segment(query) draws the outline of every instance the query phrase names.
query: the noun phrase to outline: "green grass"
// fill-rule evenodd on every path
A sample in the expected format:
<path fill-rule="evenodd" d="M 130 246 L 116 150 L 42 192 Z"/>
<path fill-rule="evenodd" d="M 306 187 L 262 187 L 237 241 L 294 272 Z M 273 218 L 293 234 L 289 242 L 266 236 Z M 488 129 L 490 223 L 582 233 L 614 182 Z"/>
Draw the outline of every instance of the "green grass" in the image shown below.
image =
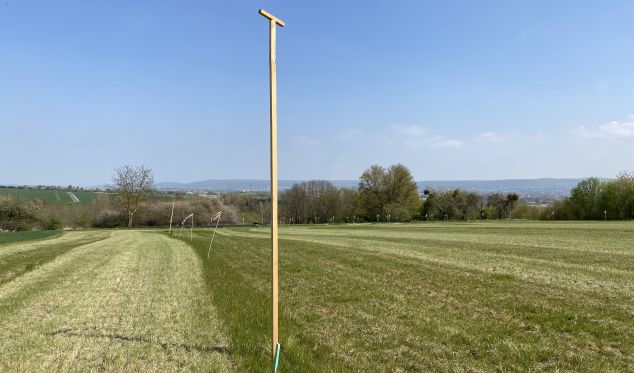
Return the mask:
<path fill-rule="evenodd" d="M 31 245 L 6 245 L 0 252 L 9 255 L 25 251 L 51 251 L 61 247 L 75 246 L 36 268 L 0 285 L 0 371 L 147 371 L 160 372 L 183 371 L 205 371 L 222 372 L 235 370 L 225 333 L 217 314 L 206 293 L 200 262 L 189 246 L 158 233 L 124 230 L 70 232 L 59 238 L 45 241 L 48 247 L 35 247 Z"/>
<path fill-rule="evenodd" d="M 280 246 L 280 312 L 281 372 L 420 371 L 629 371 L 634 364 L 634 222 L 476 222 L 452 223 L 311 226 L 282 227 Z M 195 230 L 193 249 L 187 246 L 189 235 L 180 242 L 156 231 L 102 230 L 72 232 L 47 240 L 0 245 L 0 315 L 0 371 L 73 371 L 123 370 L 266 371 L 270 369 L 270 242 L 267 228 L 221 228 L 216 236 L 209 261 L 206 257 L 211 230 Z"/>
<path fill-rule="evenodd" d="M 0 245 L 18 242 L 34 240 L 48 238 L 56 236 L 61 235 L 61 231 L 22 231 L 18 232 L 0 232 Z M 0 253 L 1 251 L 1 245 L 0 247 Z"/>
<path fill-rule="evenodd" d="M 634 223 L 603 223 L 501 222 L 497 223 L 453 223 L 282 227 L 280 247 L 280 335 L 282 347 L 281 371 L 511 371 L 542 370 L 577 371 L 625 371 L 634 366 Z M 196 231 L 193 245 L 204 264 L 210 298 L 223 319 L 238 366 L 244 371 L 264 371 L 270 368 L 269 334 L 270 322 L 270 247 L 268 230 L 255 228 L 223 228 L 216 237 L 210 260 L 206 261 L 210 231 Z"/>
<path fill-rule="evenodd" d="M 4 284 L 53 260 L 59 256 L 74 248 L 102 239 L 106 237 L 106 233 L 93 231 L 91 234 L 73 235 L 55 240 L 49 240 L 21 242 L 5 246 L 0 246 L 0 285 Z M 19 234 L 23 232 L 15 232 L 9 235 L 25 236 L 28 239 L 56 236 L 62 235 L 58 232 L 51 232 L 47 235 L 33 235 Z M 24 232 L 25 233 L 41 233 L 39 232 Z"/>
<path fill-rule="evenodd" d="M 70 204 L 74 202 L 67 193 L 66 191 L 60 190 L 22 189 L 2 187 L 4 188 L 0 188 L 0 196 L 5 195 L 12 195 L 25 200 L 32 200 L 39 199 L 47 201 L 54 204 Z M 87 191 L 71 191 L 80 200 L 80 204 L 86 204 L 90 203 L 101 196 L 107 196 L 107 194 L 103 194 Z"/>

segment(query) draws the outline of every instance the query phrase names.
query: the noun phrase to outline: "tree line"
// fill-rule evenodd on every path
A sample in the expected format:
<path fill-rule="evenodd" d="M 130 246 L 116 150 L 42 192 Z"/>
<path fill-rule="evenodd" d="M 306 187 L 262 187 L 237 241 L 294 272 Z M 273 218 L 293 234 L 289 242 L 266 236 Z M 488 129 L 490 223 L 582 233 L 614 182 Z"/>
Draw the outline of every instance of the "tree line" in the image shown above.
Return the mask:
<path fill-rule="evenodd" d="M 500 193 L 480 194 L 459 189 L 443 190 L 425 189 L 421 195 L 409 169 L 400 163 L 386 168 L 374 164 L 360 175 L 357 189 L 337 188 L 327 181 L 316 180 L 299 183 L 280 194 L 280 222 L 292 224 L 366 222 L 387 222 L 421 220 L 430 221 L 447 220 L 508 219 L 552 220 L 634 220 L 634 172 L 621 172 L 613 179 L 603 181 L 597 178 L 584 179 L 572 189 L 569 197 L 544 205 L 530 205 L 523 203 L 518 193 Z"/>
<path fill-rule="evenodd" d="M 315 180 L 298 183 L 280 194 L 280 222 L 291 224 L 324 223 L 348 223 L 368 221 L 408 221 L 420 214 L 421 201 L 416 183 L 409 170 L 400 163 L 386 168 L 378 165 L 374 165 L 364 171 L 360 177 L 357 189 L 347 188 L 337 188 L 327 181 Z"/>
<path fill-rule="evenodd" d="M 612 179 L 603 181 L 595 177 L 585 179 L 579 182 L 577 186 L 572 189 L 569 197 L 555 202 L 550 209 L 551 217 L 556 220 L 634 220 L 634 172 L 628 171 L 621 171 Z"/>
<path fill-rule="evenodd" d="M 458 189 L 446 190 L 425 189 L 421 194 L 409 169 L 400 163 L 385 168 L 374 164 L 360 175 L 357 188 L 338 188 L 328 181 L 316 180 L 301 182 L 280 193 L 279 218 L 281 224 L 310 224 L 333 223 L 430 221 L 451 220 L 463 221 L 485 219 L 582 220 L 634 220 L 634 172 L 621 172 L 613 179 L 605 180 L 590 178 L 581 181 L 572 189 L 569 197 L 541 206 L 533 206 L 523 203 L 516 193 L 494 193 L 483 195 Z M 218 211 L 223 211 L 223 224 L 268 224 L 270 220 L 270 194 L 229 194 L 215 197 L 160 193 L 154 190 L 152 170 L 144 167 L 125 166 L 114 171 L 112 194 L 101 195 L 90 203 L 61 205 L 41 200 L 25 200 L 12 196 L 0 196 L 0 230 L 16 230 L 134 226 L 163 226 L 168 224 L 174 203 L 174 225 L 178 224 L 184 216 L 194 212 L 196 226 L 208 226 L 211 217 Z"/>
<path fill-rule="evenodd" d="M 357 189 L 335 187 L 328 181 L 316 180 L 299 183 L 280 194 L 280 222 L 292 224 L 365 222 L 404 222 L 414 220 L 470 220 L 492 218 L 500 219 L 513 217 L 513 212 L 518 205 L 520 197 L 514 193 L 504 195 L 496 193 L 485 196 L 457 189 L 453 190 L 438 191 L 427 189 L 420 195 L 417 184 L 409 169 L 400 163 L 386 168 L 374 164 L 360 175 Z"/>

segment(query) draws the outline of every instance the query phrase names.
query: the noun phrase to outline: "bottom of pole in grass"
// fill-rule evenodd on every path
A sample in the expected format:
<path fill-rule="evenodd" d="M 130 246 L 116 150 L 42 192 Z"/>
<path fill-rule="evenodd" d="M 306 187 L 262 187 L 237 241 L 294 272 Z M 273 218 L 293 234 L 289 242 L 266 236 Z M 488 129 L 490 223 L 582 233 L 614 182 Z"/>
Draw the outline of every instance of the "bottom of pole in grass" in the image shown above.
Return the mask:
<path fill-rule="evenodd" d="M 276 347 L 276 351 L 274 359 L 273 371 L 273 373 L 276 373 L 279 363 L 280 352 L 281 348 L 280 343 L 277 343 Z"/>

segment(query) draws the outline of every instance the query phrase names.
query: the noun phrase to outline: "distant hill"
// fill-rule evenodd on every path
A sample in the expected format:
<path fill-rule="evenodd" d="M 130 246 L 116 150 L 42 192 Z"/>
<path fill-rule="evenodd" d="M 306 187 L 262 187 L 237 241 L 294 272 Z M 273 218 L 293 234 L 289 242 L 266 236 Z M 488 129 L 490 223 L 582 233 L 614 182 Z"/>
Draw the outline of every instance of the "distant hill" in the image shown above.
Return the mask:
<path fill-rule="evenodd" d="M 544 178 L 540 179 L 519 179 L 497 180 L 441 180 L 417 181 L 420 192 L 427 188 L 438 190 L 454 189 L 458 188 L 464 190 L 485 194 L 497 192 L 504 193 L 517 193 L 525 199 L 538 200 L 551 200 L 569 195 L 570 190 L 582 179 L 576 178 L 567 179 Z M 170 190 L 212 191 L 221 192 L 250 191 L 269 191 L 269 180 L 255 179 L 239 179 L 217 180 L 208 180 L 188 183 L 170 182 L 161 182 L 156 184 L 157 189 Z M 330 180 L 336 187 L 357 187 L 358 180 Z M 294 184 L 303 180 L 281 180 L 278 182 L 281 190 L 288 189 Z"/>
<path fill-rule="evenodd" d="M 482 194 L 499 193 L 517 193 L 525 200 L 529 200 L 539 202 L 543 202 L 561 198 L 570 195 L 570 190 L 583 179 L 579 178 L 560 179 L 554 178 L 542 178 L 540 179 L 518 179 L 496 180 L 467 180 L 445 181 L 426 181 L 418 182 L 419 189 L 429 188 L 438 190 L 455 189 L 470 191 Z"/>
<path fill-rule="evenodd" d="M 437 180 L 417 181 L 418 187 L 421 193 L 427 188 L 438 190 L 458 189 L 475 192 L 480 194 L 501 193 L 517 193 L 526 201 L 537 203 L 547 202 L 564 197 L 569 195 L 570 191 L 582 178 L 541 178 L 535 179 L 474 180 Z M 179 191 L 241 192 L 245 191 L 262 192 L 269 192 L 270 180 L 260 179 L 211 179 L 187 183 L 177 182 L 159 182 L 155 184 L 157 189 L 167 191 Z M 66 203 L 73 202 L 64 190 L 39 190 L 33 187 L 0 186 L 0 195 L 17 194 L 26 199 L 39 198 L 59 203 Z M 357 188 L 359 180 L 328 180 L 337 187 Z M 88 191 L 73 192 L 81 202 L 88 202 L 93 200 L 96 194 Z M 304 180 L 279 180 L 278 184 L 281 191 L 289 189 L 296 183 L 302 182 Z"/>
<path fill-rule="evenodd" d="M 155 188 L 163 190 L 188 190 L 228 192 L 243 191 L 270 191 L 270 181 L 259 179 L 235 179 L 217 180 L 214 179 L 188 183 L 172 182 L 160 182 L 155 184 Z M 337 187 L 356 187 L 359 182 L 355 180 L 329 181 Z M 278 185 L 281 190 L 289 189 L 296 183 L 302 182 L 304 180 L 279 180 Z"/>

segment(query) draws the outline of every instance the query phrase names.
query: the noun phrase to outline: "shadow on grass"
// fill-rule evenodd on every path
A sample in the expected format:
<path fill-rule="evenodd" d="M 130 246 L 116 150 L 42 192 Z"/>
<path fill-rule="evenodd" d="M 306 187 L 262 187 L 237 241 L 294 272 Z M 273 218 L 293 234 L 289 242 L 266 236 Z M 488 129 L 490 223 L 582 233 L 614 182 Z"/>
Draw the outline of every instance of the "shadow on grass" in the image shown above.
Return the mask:
<path fill-rule="evenodd" d="M 175 348 L 184 350 L 188 352 L 193 351 L 208 353 L 219 353 L 228 355 L 231 359 L 231 352 L 229 348 L 224 346 L 204 346 L 172 342 L 162 342 L 154 341 L 144 337 L 136 336 L 129 336 L 117 334 L 92 333 L 82 332 L 77 332 L 70 329 L 60 329 L 53 332 L 44 334 L 48 336 L 60 336 L 86 338 L 99 338 L 125 342 L 142 343 L 158 346 L 164 349 Z"/>

